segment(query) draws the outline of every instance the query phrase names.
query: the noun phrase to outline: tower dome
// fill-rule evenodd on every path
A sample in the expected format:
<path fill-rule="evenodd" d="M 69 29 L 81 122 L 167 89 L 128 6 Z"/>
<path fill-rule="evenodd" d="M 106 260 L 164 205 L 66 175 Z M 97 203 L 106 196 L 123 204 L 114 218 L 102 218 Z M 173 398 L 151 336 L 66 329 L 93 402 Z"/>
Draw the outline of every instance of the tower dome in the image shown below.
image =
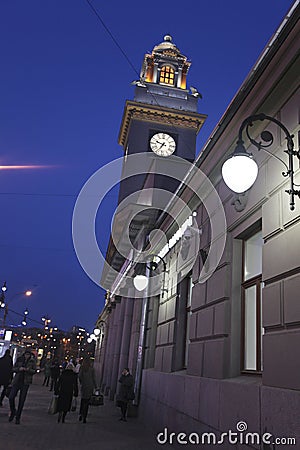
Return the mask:
<path fill-rule="evenodd" d="M 191 64 L 174 43 L 171 35 L 166 34 L 163 41 L 154 47 L 151 53 L 145 55 L 140 74 L 140 78 L 143 83 L 150 83 L 154 85 L 166 86 L 173 89 L 186 89 L 186 77 Z"/>
<path fill-rule="evenodd" d="M 164 41 L 157 45 L 153 48 L 153 52 L 161 52 L 163 53 L 167 51 L 168 52 L 170 51 L 175 53 L 176 54 L 180 54 L 180 51 L 172 41 L 172 36 L 167 34 L 167 35 L 164 36 Z"/>

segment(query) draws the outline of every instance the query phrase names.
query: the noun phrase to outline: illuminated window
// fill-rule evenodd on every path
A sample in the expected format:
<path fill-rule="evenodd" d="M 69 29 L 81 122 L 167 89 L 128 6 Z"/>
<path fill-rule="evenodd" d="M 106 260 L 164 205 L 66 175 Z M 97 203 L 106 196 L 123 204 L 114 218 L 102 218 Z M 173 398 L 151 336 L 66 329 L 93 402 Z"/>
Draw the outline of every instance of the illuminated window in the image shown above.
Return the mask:
<path fill-rule="evenodd" d="M 170 85 L 174 85 L 175 73 L 174 69 L 172 67 L 168 66 L 163 66 L 161 69 L 160 74 L 159 83 L 169 84 Z"/>
<path fill-rule="evenodd" d="M 258 372 L 262 371 L 262 336 L 264 332 L 262 325 L 261 302 L 262 274 L 262 244 L 263 242 L 262 235 L 261 231 L 244 241 L 244 257 L 243 272 L 242 295 L 242 344 L 243 354 L 242 371 Z"/>

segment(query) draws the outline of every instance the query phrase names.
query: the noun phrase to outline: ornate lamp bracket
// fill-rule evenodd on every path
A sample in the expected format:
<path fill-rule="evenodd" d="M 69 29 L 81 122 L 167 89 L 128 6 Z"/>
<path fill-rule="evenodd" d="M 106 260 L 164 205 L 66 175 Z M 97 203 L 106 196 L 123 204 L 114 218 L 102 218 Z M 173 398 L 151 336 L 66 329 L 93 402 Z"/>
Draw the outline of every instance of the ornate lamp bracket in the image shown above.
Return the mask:
<path fill-rule="evenodd" d="M 293 142 L 294 135 L 291 135 L 285 126 L 278 120 L 263 113 L 260 114 L 252 115 L 244 120 L 240 127 L 237 145 L 243 145 L 244 143 L 242 138 L 242 134 L 245 128 L 247 136 L 250 141 L 258 150 L 258 151 L 263 150 L 280 161 L 285 166 L 286 170 L 282 172 L 282 177 L 289 177 L 290 181 L 290 188 L 284 191 L 290 195 L 290 209 L 295 210 L 295 204 L 294 197 L 297 196 L 300 198 L 300 190 L 294 188 L 300 186 L 294 183 L 294 159 L 295 155 L 300 160 L 300 150 L 294 150 L 294 140 Z M 269 147 L 273 144 L 274 140 L 272 133 L 267 130 L 263 131 L 260 135 L 261 140 L 259 141 L 255 140 L 250 134 L 250 130 L 254 122 L 259 121 L 263 121 L 267 120 L 274 123 L 282 129 L 285 134 L 285 138 L 287 142 L 287 149 L 283 151 L 288 155 L 288 165 L 279 157 L 268 150 Z"/>

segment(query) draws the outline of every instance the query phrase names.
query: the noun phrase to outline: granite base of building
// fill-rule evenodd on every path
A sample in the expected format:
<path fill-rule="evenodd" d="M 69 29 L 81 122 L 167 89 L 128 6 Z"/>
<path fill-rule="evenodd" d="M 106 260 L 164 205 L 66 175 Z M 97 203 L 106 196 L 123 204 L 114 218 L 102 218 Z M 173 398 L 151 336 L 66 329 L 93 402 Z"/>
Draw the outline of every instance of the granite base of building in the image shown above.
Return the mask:
<path fill-rule="evenodd" d="M 272 449 L 279 448 L 279 441 L 275 445 L 275 439 L 282 439 L 281 444 L 285 448 L 299 448 L 300 438 L 300 423 L 299 419 L 300 403 L 300 391 L 262 386 L 261 377 L 244 376 L 223 380 L 218 380 L 188 376 L 184 372 L 168 374 L 150 370 L 143 370 L 143 385 L 139 408 L 139 417 L 142 421 L 153 429 L 156 434 L 160 434 L 161 443 L 166 440 L 168 444 L 181 445 L 186 446 L 186 439 L 190 445 L 197 444 L 197 436 L 203 440 L 201 448 L 212 448 L 215 434 L 217 446 L 226 449 L 241 448 Z M 266 443 L 261 441 L 264 434 Z M 178 435 L 185 432 L 186 437 Z M 227 441 L 231 434 L 231 443 Z M 259 435 L 260 444 L 256 443 Z M 295 439 L 296 445 L 290 439 Z"/>

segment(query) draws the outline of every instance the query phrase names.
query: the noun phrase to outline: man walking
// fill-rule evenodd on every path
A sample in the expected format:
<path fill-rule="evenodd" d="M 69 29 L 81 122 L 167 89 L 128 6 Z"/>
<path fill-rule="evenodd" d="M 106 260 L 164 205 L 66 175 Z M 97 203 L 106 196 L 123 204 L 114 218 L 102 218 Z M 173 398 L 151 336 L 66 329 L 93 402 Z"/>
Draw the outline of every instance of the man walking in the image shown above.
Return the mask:
<path fill-rule="evenodd" d="M 32 382 L 33 376 L 36 371 L 36 363 L 34 358 L 32 354 L 29 350 L 26 350 L 23 355 L 18 358 L 13 369 L 15 373 L 12 384 L 12 387 L 9 398 L 10 406 L 10 414 L 9 419 L 10 423 L 16 416 L 15 424 L 20 424 L 20 419 L 21 415 L 25 402 L 27 394 L 29 387 Z M 18 408 L 16 411 L 15 402 L 15 398 L 20 390 Z"/>

